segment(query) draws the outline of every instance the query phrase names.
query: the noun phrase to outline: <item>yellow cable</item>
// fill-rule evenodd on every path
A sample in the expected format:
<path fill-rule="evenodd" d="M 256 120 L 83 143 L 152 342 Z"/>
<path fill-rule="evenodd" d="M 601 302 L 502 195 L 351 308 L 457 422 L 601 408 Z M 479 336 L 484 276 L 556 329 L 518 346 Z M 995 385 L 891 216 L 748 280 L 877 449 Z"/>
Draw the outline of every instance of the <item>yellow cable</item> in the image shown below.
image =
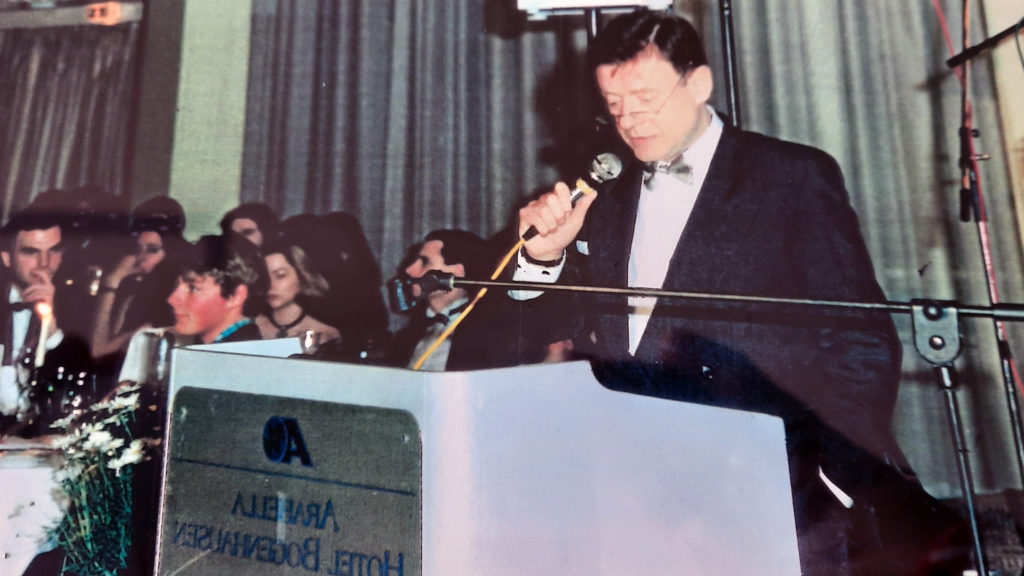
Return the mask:
<path fill-rule="evenodd" d="M 438 337 L 433 341 L 429 347 L 420 357 L 413 366 L 411 370 L 419 370 L 425 362 L 436 350 L 451 334 L 462 321 L 472 310 L 476 304 L 487 292 L 487 288 L 483 287 L 477 294 L 467 307 L 454 320 L 450 322 Z M 501 260 L 492 274 L 489 280 L 496 280 L 508 265 L 512 258 L 524 244 L 524 240 L 520 239 L 512 249 Z"/>

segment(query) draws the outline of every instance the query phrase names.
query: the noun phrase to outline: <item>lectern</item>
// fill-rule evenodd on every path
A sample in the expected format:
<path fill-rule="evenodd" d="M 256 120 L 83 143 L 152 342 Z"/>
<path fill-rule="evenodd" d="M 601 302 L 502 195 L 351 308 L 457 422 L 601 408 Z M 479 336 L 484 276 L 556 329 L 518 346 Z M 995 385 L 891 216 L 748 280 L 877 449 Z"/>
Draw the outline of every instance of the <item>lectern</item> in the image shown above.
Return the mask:
<path fill-rule="evenodd" d="M 599 385 L 586 362 L 457 373 L 432 373 L 255 355 L 237 346 L 174 349 L 170 374 L 168 428 L 157 564 L 158 574 L 320 574 L 366 576 L 665 574 L 798 576 L 800 572 L 782 421 L 775 417 L 614 392 Z"/>

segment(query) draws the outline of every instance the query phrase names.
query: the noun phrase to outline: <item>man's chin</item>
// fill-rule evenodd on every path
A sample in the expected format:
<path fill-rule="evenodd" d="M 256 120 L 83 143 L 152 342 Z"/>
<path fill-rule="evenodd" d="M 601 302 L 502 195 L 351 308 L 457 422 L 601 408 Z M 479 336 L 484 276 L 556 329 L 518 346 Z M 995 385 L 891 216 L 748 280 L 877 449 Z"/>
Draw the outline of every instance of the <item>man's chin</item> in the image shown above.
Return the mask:
<path fill-rule="evenodd" d="M 634 155 L 640 162 L 655 162 L 663 159 L 664 154 L 662 154 L 659 150 L 655 150 L 653 146 L 642 143 L 629 142 Z"/>
<path fill-rule="evenodd" d="M 187 323 L 180 322 L 175 325 L 173 329 L 176 334 L 184 336 L 195 336 L 198 332 L 194 327 Z"/>

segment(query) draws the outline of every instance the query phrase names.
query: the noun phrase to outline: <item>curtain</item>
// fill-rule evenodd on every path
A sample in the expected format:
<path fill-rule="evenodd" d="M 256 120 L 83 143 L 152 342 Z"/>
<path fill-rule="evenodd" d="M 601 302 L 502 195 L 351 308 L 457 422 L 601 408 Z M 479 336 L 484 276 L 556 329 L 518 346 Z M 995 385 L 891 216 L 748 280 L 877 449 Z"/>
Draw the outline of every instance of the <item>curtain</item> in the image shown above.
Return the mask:
<path fill-rule="evenodd" d="M 266 202 L 283 215 L 347 210 L 359 218 L 386 275 L 393 270 L 407 247 L 434 228 L 455 227 L 489 235 L 504 227 L 527 196 L 579 170 L 577 149 L 595 138 L 593 85 L 585 66 L 586 25 L 581 17 L 556 17 L 542 23 L 525 23 L 510 0 L 370 0 L 299 2 L 284 0 L 255 0 L 242 200 Z M 982 305 L 988 303 L 976 227 L 958 221 L 959 85 L 943 62 L 948 56 L 932 3 L 883 0 L 766 0 L 733 4 L 744 128 L 816 146 L 834 155 L 842 167 L 880 281 L 890 299 L 937 298 Z M 988 491 L 1018 484 L 991 321 L 964 321 L 965 349 L 957 363 L 961 386 L 958 392 L 979 487 Z M 930 366 L 915 353 L 909 317 L 896 317 L 904 347 L 904 370 L 896 428 L 905 451 L 930 491 L 939 496 L 957 495 L 959 488 L 943 397 Z M 998 151 L 1001 141 L 990 63 L 983 57 L 972 66 L 971 89 L 979 147 L 993 156 L 981 172 L 996 267 L 1004 301 L 1024 302 L 1019 234 L 1015 222 L 1006 155 Z M 675 9 L 691 18 L 702 32 L 716 78 L 715 106 L 726 110 L 717 2 L 678 0 Z M 954 27 L 961 23 L 959 2 L 940 2 Z M 971 36 L 982 39 L 980 9 Z"/>
<path fill-rule="evenodd" d="M 47 189 L 97 186 L 115 195 L 126 193 L 130 129 L 132 123 L 137 54 L 138 22 L 112 27 L 90 26 L 0 30 L 0 134 L 0 196 L 3 220 L 25 206 L 39 193 Z"/>
<path fill-rule="evenodd" d="M 583 28 L 554 21 L 527 35 L 508 30 L 524 26 L 517 12 L 478 0 L 318 1 L 254 0 L 252 52 L 242 188 L 242 201 L 265 201 L 282 216 L 343 210 L 358 216 L 386 275 L 393 270 L 408 247 L 434 228 L 461 228 L 486 236 L 505 226 L 526 193 L 557 178 L 560 144 L 572 124 L 556 118 L 579 116 L 578 97 L 590 87 L 579 58 L 564 56 L 585 40 Z"/>
<path fill-rule="evenodd" d="M 736 34 L 744 127 L 825 149 L 839 161 L 879 278 L 890 301 L 929 298 L 979 305 L 990 303 L 981 258 L 979 229 L 974 222 L 960 222 L 959 171 L 960 83 L 944 62 L 949 57 L 938 14 L 932 2 L 769 0 L 740 4 L 736 12 Z M 982 492 L 1020 485 L 992 321 L 967 319 L 962 322 L 964 351 L 956 362 L 959 388 L 956 393 L 964 419 L 975 479 Z M 1003 151 L 991 61 L 981 57 L 972 64 L 969 76 L 977 148 L 992 157 L 981 165 L 980 176 L 997 284 L 1004 302 L 1024 302 L 1019 232 L 1014 215 L 1008 156 Z M 945 398 L 933 369 L 915 350 L 910 317 L 896 314 L 904 349 L 903 375 L 895 427 L 907 456 L 930 491 L 939 495 L 958 495 L 959 487 Z M 961 2 L 939 2 L 951 29 L 954 47 L 960 48 Z M 974 2 L 970 35 L 975 43 L 985 38 L 980 3 Z M 1009 344 L 1019 350 L 1024 330 L 1010 326 Z"/>

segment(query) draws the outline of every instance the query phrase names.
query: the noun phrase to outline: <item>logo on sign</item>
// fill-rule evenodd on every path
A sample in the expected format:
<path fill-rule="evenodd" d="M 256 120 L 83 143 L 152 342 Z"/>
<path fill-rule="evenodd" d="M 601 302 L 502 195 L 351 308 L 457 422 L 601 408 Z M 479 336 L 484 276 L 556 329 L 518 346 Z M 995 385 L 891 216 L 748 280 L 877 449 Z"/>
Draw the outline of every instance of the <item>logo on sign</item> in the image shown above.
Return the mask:
<path fill-rule="evenodd" d="M 266 421 L 263 434 L 263 445 L 265 454 L 270 461 L 277 463 L 291 464 L 292 457 L 298 457 L 303 466 L 313 466 L 309 453 L 307 449 L 298 423 L 295 418 L 286 418 L 275 416 Z"/>

